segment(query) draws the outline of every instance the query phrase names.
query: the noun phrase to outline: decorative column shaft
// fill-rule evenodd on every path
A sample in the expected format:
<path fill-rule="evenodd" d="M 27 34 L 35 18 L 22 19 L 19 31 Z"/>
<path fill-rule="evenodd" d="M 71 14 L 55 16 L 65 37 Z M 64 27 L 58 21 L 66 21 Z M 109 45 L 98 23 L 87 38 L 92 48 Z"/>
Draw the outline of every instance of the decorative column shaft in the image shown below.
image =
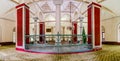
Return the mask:
<path fill-rule="evenodd" d="M 72 22 L 73 29 L 72 30 L 72 36 L 73 34 L 72 39 L 73 43 L 77 43 L 77 22 L 73 21 L 75 22 Z"/>
<path fill-rule="evenodd" d="M 16 5 L 17 13 L 17 21 L 16 25 L 17 37 L 16 45 L 16 49 L 25 49 L 25 44 L 28 44 L 29 42 L 29 38 L 30 37 L 26 38 L 26 35 L 29 35 L 29 8 L 26 4 L 22 3 L 24 4 L 21 4 L 17 6 Z"/>
<path fill-rule="evenodd" d="M 41 35 L 45 35 L 45 22 L 40 22 L 39 25 L 39 30 L 40 28 L 39 33 Z M 39 41 L 40 39 L 40 43 L 45 43 L 45 36 L 40 36 Z"/>
<path fill-rule="evenodd" d="M 60 5 L 56 5 L 56 34 L 59 33 L 60 35 L 61 31 L 61 11 L 60 7 L 61 9 Z"/>
<path fill-rule="evenodd" d="M 61 5 L 63 2 L 63 0 L 53 0 L 53 1 L 56 6 L 56 22 L 55 26 L 56 34 L 61 34 Z M 57 39 L 56 42 L 61 42 L 61 40 L 58 41 Z"/>
<path fill-rule="evenodd" d="M 101 33 L 102 35 L 101 31 L 101 27 L 100 14 L 100 7 L 102 6 L 96 3 L 92 2 L 88 7 L 88 35 L 93 35 L 90 37 L 88 37 L 88 44 L 92 44 L 93 49 L 100 48 L 101 48 L 102 44 L 102 40 L 101 42 L 102 38 L 102 37 Z"/>
<path fill-rule="evenodd" d="M 34 21 L 34 43 L 37 44 L 37 23 L 38 17 L 33 17 Z"/>
<path fill-rule="evenodd" d="M 79 17 L 80 21 L 80 35 L 82 35 L 83 27 L 83 21 L 84 17 Z M 80 36 L 80 41 L 82 41 L 82 36 Z"/>
<path fill-rule="evenodd" d="M 84 17 L 79 17 L 80 21 L 80 35 L 82 35 L 83 25 L 83 21 Z"/>

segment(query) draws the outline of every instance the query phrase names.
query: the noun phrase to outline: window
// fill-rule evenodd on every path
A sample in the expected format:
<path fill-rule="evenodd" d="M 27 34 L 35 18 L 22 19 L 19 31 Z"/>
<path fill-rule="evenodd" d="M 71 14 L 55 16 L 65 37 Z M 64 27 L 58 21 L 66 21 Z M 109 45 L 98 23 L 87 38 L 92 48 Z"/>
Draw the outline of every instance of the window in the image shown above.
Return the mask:
<path fill-rule="evenodd" d="M 46 31 L 47 32 L 51 32 L 51 28 L 47 28 Z"/>

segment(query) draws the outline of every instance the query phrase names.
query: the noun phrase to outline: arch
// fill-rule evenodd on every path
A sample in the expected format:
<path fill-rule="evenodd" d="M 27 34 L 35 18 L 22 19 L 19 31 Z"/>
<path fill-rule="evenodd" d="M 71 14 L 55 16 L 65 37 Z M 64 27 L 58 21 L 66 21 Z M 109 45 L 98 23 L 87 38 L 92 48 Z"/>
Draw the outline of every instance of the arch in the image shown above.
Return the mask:
<path fill-rule="evenodd" d="M 45 20 L 55 20 L 55 16 L 51 14 L 47 14 L 46 16 L 45 14 Z"/>
<path fill-rule="evenodd" d="M 120 41 L 120 25 L 119 23 L 117 28 L 118 34 L 117 32 L 118 36 L 117 35 L 118 39 L 117 37 L 118 41 L 119 43 Z"/>
<path fill-rule="evenodd" d="M 68 14 L 64 14 L 61 16 L 61 20 L 70 20 L 70 15 Z"/>

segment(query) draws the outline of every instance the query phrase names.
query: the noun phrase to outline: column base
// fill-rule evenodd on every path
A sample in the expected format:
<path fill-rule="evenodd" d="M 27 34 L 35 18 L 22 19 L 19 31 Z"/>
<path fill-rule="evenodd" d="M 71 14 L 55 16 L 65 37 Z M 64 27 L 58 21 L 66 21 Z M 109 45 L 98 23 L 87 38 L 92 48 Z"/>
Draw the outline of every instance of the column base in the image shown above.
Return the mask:
<path fill-rule="evenodd" d="M 16 48 L 16 50 L 21 51 L 25 51 L 25 49 L 21 48 Z"/>

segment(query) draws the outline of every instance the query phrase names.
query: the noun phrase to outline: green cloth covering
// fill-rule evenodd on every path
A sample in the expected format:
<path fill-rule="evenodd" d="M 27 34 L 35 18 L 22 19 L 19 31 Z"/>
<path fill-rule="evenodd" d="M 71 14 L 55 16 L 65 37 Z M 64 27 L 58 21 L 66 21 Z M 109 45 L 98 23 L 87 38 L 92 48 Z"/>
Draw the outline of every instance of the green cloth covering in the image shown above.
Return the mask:
<path fill-rule="evenodd" d="M 86 36 L 84 27 L 83 26 L 82 36 L 82 40 L 85 45 L 86 43 Z"/>

